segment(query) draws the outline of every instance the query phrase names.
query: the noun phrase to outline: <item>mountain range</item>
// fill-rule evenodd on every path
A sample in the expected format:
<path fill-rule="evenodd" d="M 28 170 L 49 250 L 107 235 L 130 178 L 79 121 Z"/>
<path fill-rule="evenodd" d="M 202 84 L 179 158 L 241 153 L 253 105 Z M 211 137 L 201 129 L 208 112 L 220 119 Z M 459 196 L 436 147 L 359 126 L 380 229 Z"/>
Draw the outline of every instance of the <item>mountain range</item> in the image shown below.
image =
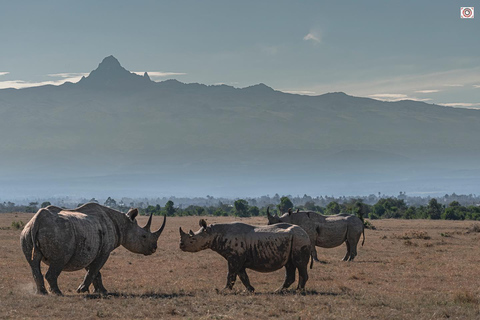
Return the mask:
<path fill-rule="evenodd" d="M 0 192 L 6 195 L 76 194 L 167 195 L 200 195 L 213 194 L 234 196 L 282 193 L 289 194 L 351 194 L 406 191 L 415 193 L 478 192 L 476 180 L 480 175 L 480 166 L 477 159 L 480 153 L 480 111 L 442 106 L 415 101 L 386 102 L 352 96 L 339 92 L 313 96 L 296 95 L 277 91 L 262 83 L 241 89 L 225 85 L 186 84 L 175 80 L 155 82 L 146 73 L 142 76 L 129 72 L 112 55 L 104 59 L 95 70 L 78 82 L 30 88 L 0 90 Z"/>

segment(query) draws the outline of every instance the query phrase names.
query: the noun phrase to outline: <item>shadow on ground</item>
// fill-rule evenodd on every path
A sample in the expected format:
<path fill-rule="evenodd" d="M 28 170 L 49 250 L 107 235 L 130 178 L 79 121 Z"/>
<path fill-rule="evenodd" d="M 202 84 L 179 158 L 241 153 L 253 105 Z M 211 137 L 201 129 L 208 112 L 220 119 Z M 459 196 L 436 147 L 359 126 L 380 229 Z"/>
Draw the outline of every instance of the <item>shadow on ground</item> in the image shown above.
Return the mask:
<path fill-rule="evenodd" d="M 195 295 L 192 293 L 154 293 L 136 294 L 117 292 L 112 292 L 105 294 L 89 294 L 85 295 L 85 299 L 99 299 L 122 298 L 131 298 L 152 299 L 170 299 L 182 297 L 192 297 Z"/>

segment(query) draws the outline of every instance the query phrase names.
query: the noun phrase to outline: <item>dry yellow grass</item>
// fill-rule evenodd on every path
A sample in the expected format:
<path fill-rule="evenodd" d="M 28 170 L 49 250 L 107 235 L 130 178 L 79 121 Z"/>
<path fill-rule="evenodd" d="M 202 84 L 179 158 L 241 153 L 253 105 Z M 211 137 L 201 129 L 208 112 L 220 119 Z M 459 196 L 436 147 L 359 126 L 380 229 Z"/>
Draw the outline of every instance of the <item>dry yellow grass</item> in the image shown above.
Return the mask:
<path fill-rule="evenodd" d="M 28 222 L 32 214 L 14 214 L 0 214 L 0 318 L 76 318 L 80 319 L 109 318 L 272 319 L 475 319 L 480 319 L 480 233 L 472 231 L 473 222 L 465 221 L 382 220 L 374 221 L 377 231 L 367 230 L 365 246 L 359 248 L 359 254 L 354 262 L 341 262 L 346 246 L 330 249 L 317 248 L 322 263 L 316 263 L 310 272 L 306 293 L 271 294 L 283 282 L 284 270 L 265 274 L 247 270 L 257 294 L 247 294 L 238 279 L 232 294 L 218 294 L 215 289 L 221 289 L 225 286 L 227 268 L 225 259 L 210 250 L 192 254 L 180 251 L 178 247 L 178 228 L 198 230 L 198 217 L 182 217 L 168 218 L 166 227 L 159 240 L 159 250 L 152 256 L 135 255 L 120 247 L 113 253 L 102 271 L 105 286 L 112 294 L 105 298 L 74 292 L 85 274 L 81 271 L 61 273 L 59 285 L 65 297 L 35 295 L 32 276 L 19 245 L 20 231 L 9 228 L 13 221 Z M 235 221 L 232 217 L 207 218 L 208 223 Z M 264 224 L 267 218 L 249 218 L 240 220 L 253 224 Z M 156 217 L 153 228 L 159 227 L 161 219 Z M 146 218 L 141 216 L 139 224 L 146 223 Z M 47 269 L 42 265 L 44 274 Z"/>

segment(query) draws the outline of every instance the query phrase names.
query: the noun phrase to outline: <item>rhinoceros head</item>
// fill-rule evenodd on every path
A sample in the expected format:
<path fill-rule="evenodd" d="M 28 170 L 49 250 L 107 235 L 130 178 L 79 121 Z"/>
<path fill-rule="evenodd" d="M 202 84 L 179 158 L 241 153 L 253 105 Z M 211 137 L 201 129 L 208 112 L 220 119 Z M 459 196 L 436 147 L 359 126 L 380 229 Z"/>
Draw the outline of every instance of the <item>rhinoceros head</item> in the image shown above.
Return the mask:
<path fill-rule="evenodd" d="M 194 233 L 191 229 L 188 234 L 184 232 L 180 226 L 179 230 L 181 238 L 180 241 L 180 248 L 182 251 L 193 252 L 197 252 L 208 248 L 210 245 L 214 237 L 211 226 L 207 226 L 206 220 L 202 219 L 199 222 L 201 229 Z"/>
<path fill-rule="evenodd" d="M 157 231 L 153 232 L 150 231 L 151 224 L 152 220 L 152 215 L 151 213 L 147 224 L 143 227 L 138 226 L 136 218 L 138 214 L 138 209 L 130 209 L 126 215 L 128 219 L 127 220 L 123 237 L 124 238 L 123 245 L 125 248 L 132 252 L 146 255 L 151 255 L 156 251 L 157 247 L 157 241 L 165 226 L 166 220 L 166 216 L 164 216 L 163 224 Z"/>
<path fill-rule="evenodd" d="M 272 216 L 269 211 L 269 207 L 267 207 L 267 213 L 268 221 L 268 225 L 284 222 L 276 213 L 275 216 Z"/>

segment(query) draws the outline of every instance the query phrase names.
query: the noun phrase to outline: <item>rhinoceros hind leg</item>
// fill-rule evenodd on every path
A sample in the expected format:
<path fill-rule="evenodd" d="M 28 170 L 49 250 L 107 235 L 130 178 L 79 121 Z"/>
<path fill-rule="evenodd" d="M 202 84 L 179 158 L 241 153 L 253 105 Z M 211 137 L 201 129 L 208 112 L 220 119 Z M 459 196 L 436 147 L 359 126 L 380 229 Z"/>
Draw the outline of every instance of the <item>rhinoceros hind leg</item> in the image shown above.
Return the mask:
<path fill-rule="evenodd" d="M 48 293 L 45 287 L 44 278 L 41 272 L 41 263 L 42 257 L 39 253 L 35 253 L 33 260 L 29 261 L 29 262 L 34 280 L 36 284 L 36 293 L 44 295 L 48 294 Z"/>
<path fill-rule="evenodd" d="M 52 292 L 53 293 L 57 295 L 63 295 L 58 286 L 57 280 L 64 266 L 60 263 L 55 263 L 51 261 L 50 264 L 49 268 L 45 276 L 45 277 L 49 284 L 50 288 Z"/>
<path fill-rule="evenodd" d="M 104 286 L 103 285 L 102 279 L 100 271 L 99 271 L 93 281 L 94 289 L 94 293 L 96 293 L 104 295 L 108 293 Z"/>
<path fill-rule="evenodd" d="M 312 248 L 311 251 L 313 260 L 317 262 L 320 262 L 318 258 L 317 252 L 316 250 L 315 243 L 314 241 L 311 247 Z"/>
<path fill-rule="evenodd" d="M 248 275 L 247 274 L 245 268 L 242 268 L 238 273 L 238 275 L 240 279 L 248 291 L 253 293 L 255 290 L 253 286 L 251 286 Z"/>
<path fill-rule="evenodd" d="M 346 254 L 342 260 L 343 261 L 349 261 L 351 257 L 351 246 L 348 240 L 346 241 L 345 241 L 347 249 L 347 250 Z"/>
<path fill-rule="evenodd" d="M 308 279 L 307 265 L 306 264 L 304 265 L 298 266 L 299 278 L 297 289 L 298 290 L 303 290 L 305 289 L 305 285 Z"/>

